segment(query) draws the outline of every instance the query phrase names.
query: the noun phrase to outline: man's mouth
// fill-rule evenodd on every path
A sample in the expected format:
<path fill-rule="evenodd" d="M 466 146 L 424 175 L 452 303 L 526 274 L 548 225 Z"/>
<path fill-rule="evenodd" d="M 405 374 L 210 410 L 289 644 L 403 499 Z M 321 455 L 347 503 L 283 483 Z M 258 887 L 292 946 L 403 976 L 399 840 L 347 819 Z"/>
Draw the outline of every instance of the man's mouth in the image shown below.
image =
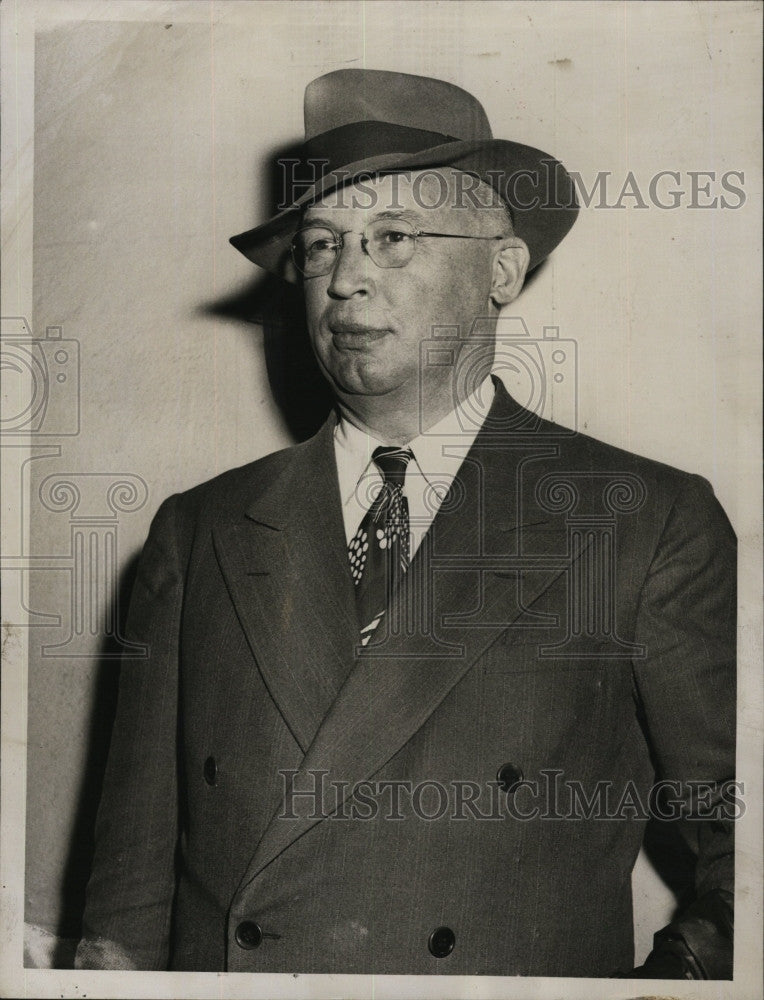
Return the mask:
<path fill-rule="evenodd" d="M 388 328 L 374 326 L 361 323 L 342 321 L 333 321 L 328 325 L 336 346 L 354 349 L 361 349 L 370 342 L 380 339 L 391 332 Z"/>

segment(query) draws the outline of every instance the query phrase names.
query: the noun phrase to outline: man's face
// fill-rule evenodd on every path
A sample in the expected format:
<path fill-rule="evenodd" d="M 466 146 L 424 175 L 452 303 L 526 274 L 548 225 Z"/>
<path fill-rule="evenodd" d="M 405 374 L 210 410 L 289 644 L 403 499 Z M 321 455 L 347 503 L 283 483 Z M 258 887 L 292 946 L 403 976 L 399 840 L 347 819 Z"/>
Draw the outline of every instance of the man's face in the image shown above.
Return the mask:
<path fill-rule="evenodd" d="M 309 335 L 320 366 L 340 396 L 357 395 L 402 397 L 417 389 L 420 377 L 420 343 L 438 327 L 460 328 L 460 338 L 467 338 L 476 318 L 497 313 L 490 301 L 492 262 L 501 244 L 498 240 L 418 239 L 413 257 L 405 267 L 380 268 L 362 248 L 361 235 L 368 224 L 379 219 L 404 219 L 422 231 L 496 236 L 503 233 L 501 212 L 454 204 L 455 171 L 441 172 L 450 190 L 444 203 L 443 188 L 431 171 L 418 174 L 384 176 L 332 193 L 306 211 L 302 226 L 325 225 L 343 236 L 344 245 L 330 273 L 305 279 L 304 288 Z M 453 378 L 453 369 L 434 367 L 425 371 L 425 390 Z"/>

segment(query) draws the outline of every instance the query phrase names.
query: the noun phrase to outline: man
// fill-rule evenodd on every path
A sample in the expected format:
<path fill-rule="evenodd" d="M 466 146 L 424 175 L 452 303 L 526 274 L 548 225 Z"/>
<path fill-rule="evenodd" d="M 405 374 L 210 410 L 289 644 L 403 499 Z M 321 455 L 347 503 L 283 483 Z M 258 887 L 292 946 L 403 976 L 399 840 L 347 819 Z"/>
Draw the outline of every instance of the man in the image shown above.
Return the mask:
<path fill-rule="evenodd" d="M 253 261 L 302 285 L 311 344 L 338 405 L 316 437 L 167 500 L 158 512 L 143 554 L 130 610 L 129 638 L 147 645 L 148 660 L 123 671 L 78 962 L 80 967 L 249 971 L 586 976 L 630 975 L 634 963 L 630 879 L 649 811 L 684 829 L 697 856 L 694 896 L 664 931 L 638 977 L 729 978 L 732 973 L 732 838 L 734 755 L 734 536 L 707 482 L 552 425 L 515 402 L 490 372 L 498 312 L 517 298 L 526 276 L 568 232 L 576 213 L 572 182 L 562 166 L 538 150 L 493 138 L 482 108 L 468 93 L 440 81 L 370 70 L 344 70 L 315 80 L 307 89 L 305 159 L 321 173 L 286 212 L 231 241 Z"/>

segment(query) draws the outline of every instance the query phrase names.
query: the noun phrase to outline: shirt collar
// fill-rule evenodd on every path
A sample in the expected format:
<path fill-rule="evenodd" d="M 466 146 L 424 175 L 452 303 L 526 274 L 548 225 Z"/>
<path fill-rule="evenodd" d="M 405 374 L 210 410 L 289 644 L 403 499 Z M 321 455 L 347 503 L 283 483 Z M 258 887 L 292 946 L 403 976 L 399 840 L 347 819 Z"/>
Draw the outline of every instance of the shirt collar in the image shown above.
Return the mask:
<path fill-rule="evenodd" d="M 408 471 L 415 471 L 429 481 L 430 476 L 437 476 L 439 489 L 442 485 L 450 485 L 486 418 L 495 394 L 494 383 L 489 375 L 469 396 L 426 431 L 407 443 L 414 456 Z M 334 442 L 341 499 L 344 506 L 354 493 L 359 482 L 371 464 L 373 473 L 372 453 L 383 442 L 340 417 L 334 431 Z"/>

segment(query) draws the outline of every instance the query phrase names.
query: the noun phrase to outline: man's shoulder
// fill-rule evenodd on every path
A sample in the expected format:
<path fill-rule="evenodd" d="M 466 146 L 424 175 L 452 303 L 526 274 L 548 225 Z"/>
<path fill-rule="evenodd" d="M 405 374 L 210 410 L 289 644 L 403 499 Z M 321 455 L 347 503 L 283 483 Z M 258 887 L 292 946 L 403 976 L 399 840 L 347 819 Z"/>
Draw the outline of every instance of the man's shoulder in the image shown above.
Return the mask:
<path fill-rule="evenodd" d="M 695 478 L 693 473 L 637 452 L 634 452 L 581 432 L 566 431 L 554 437 L 560 459 L 567 460 L 583 471 L 600 472 L 628 472 L 647 476 L 652 480 L 661 482 L 668 486 L 682 486 L 688 479 Z"/>
<path fill-rule="evenodd" d="M 500 382 L 497 386 L 496 405 L 487 422 L 490 442 L 494 428 L 499 436 L 493 440 L 507 440 L 511 451 L 520 448 L 527 451 L 529 458 L 536 451 L 542 466 L 550 471 L 580 475 L 588 474 L 590 478 L 627 474 L 643 478 L 654 487 L 660 486 L 669 491 L 678 490 L 692 480 L 701 481 L 701 477 L 656 459 L 614 445 L 576 429 L 569 428 L 542 417 L 519 404 Z M 495 425 L 491 425 L 491 416 L 498 418 Z"/>
<path fill-rule="evenodd" d="M 619 514 L 636 515 L 627 519 L 627 523 L 640 530 L 662 531 L 667 523 L 681 524 L 691 533 L 704 534 L 721 544 L 734 543 L 734 531 L 708 480 L 701 475 L 616 446 L 586 434 L 571 431 L 547 421 L 537 421 L 532 443 L 525 442 L 528 457 L 526 491 L 530 490 L 538 503 L 546 510 L 576 517 L 601 514 L 607 518 Z M 538 447 L 539 457 L 534 461 L 533 450 Z"/>
<path fill-rule="evenodd" d="M 300 459 L 314 440 L 283 448 L 240 466 L 225 471 L 168 499 L 182 515 L 196 520 L 207 515 L 213 520 L 224 520 L 231 516 L 241 515 L 243 511 L 287 477 L 298 474 Z"/>
<path fill-rule="evenodd" d="M 241 488 L 247 489 L 254 483 L 261 483 L 272 480 L 286 470 L 304 446 L 299 444 L 285 447 L 264 455 L 240 466 L 228 469 L 192 487 L 183 494 L 190 499 L 220 493 L 226 494 Z"/>
<path fill-rule="evenodd" d="M 560 463 L 568 463 L 571 467 L 582 471 L 616 476 L 621 473 L 639 477 L 656 488 L 660 487 L 670 492 L 680 490 L 689 484 L 706 482 L 702 477 L 693 471 L 676 466 L 639 452 L 635 452 L 581 432 L 571 432 L 558 438 Z"/>

